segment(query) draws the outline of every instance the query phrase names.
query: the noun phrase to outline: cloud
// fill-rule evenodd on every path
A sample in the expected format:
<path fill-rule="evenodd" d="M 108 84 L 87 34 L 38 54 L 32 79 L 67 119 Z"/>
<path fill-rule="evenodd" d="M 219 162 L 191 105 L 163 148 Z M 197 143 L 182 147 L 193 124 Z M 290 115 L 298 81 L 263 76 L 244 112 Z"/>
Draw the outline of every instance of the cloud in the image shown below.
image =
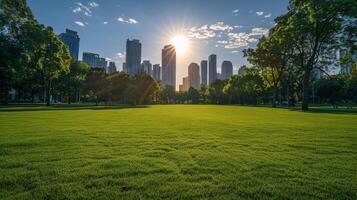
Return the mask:
<path fill-rule="evenodd" d="M 106 25 L 109 23 L 106 21 L 104 21 L 103 24 Z"/>
<path fill-rule="evenodd" d="M 85 27 L 87 23 L 88 24 L 89 23 L 84 22 L 84 23 L 80 21 L 75 21 L 74 23 L 78 25 L 78 26 Z"/>
<path fill-rule="evenodd" d="M 225 22 L 217 22 L 217 23 L 210 25 L 209 28 L 215 31 L 226 31 L 226 30 L 228 31 L 233 30 L 233 27 L 226 24 L 223 23 Z"/>
<path fill-rule="evenodd" d="M 265 14 L 264 18 L 270 18 L 271 17 L 271 13 L 270 13 L 266 15 Z"/>
<path fill-rule="evenodd" d="M 217 42 L 217 43 L 222 44 L 228 44 L 228 41 L 222 40 L 218 41 Z"/>
<path fill-rule="evenodd" d="M 137 24 L 138 22 L 138 21 L 132 18 L 130 18 L 127 20 L 123 19 L 125 18 L 120 17 L 116 19 L 120 22 L 131 24 Z"/>
<path fill-rule="evenodd" d="M 93 1 L 91 2 L 90 2 L 86 5 L 85 5 L 80 2 L 76 2 L 75 4 L 75 8 L 73 9 L 72 10 L 73 13 L 80 13 L 84 14 L 84 15 L 89 17 L 92 16 L 92 10 L 90 9 L 95 8 L 99 6 L 99 4 Z"/>
<path fill-rule="evenodd" d="M 99 5 L 99 4 L 93 1 L 91 2 L 89 2 L 88 5 L 93 8 L 96 7 L 100 6 Z"/>
<path fill-rule="evenodd" d="M 238 13 L 239 11 L 239 9 L 236 9 L 231 12 L 233 13 Z"/>
<path fill-rule="evenodd" d="M 124 58 L 124 54 L 120 52 L 119 51 L 116 55 L 119 59 L 122 58 Z"/>
<path fill-rule="evenodd" d="M 258 36 L 267 35 L 269 33 L 269 29 L 261 28 L 253 28 L 250 34 L 252 36 Z"/>
<path fill-rule="evenodd" d="M 234 28 L 243 28 L 243 25 L 235 25 Z"/>
<path fill-rule="evenodd" d="M 81 8 L 79 7 L 77 7 L 72 10 L 75 14 L 76 13 L 81 12 Z"/>
<path fill-rule="evenodd" d="M 188 31 L 187 36 L 188 34 L 188 37 L 199 39 L 206 39 L 211 38 L 216 36 L 216 33 L 214 31 L 210 30 L 209 31 L 208 25 L 204 25 L 200 27 L 191 27 Z"/>
<path fill-rule="evenodd" d="M 255 13 L 259 16 L 263 15 L 265 13 L 262 11 L 258 11 Z"/>

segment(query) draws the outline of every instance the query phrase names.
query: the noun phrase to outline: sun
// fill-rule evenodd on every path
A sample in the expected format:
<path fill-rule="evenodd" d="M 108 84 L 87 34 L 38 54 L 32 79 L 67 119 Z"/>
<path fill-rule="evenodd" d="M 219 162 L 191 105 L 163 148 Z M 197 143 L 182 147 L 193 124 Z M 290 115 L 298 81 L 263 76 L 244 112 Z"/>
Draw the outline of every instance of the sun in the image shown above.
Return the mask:
<path fill-rule="evenodd" d="M 175 35 L 171 40 L 171 44 L 174 45 L 175 48 L 177 53 L 179 54 L 183 54 L 188 51 L 189 43 L 188 39 L 183 35 Z"/>

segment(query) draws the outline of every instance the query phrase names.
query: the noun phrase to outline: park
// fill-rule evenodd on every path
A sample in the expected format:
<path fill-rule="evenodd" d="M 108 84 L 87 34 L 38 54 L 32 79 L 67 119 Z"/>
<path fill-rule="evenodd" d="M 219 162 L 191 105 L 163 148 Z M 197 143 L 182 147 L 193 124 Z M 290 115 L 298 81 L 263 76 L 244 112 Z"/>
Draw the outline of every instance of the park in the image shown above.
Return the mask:
<path fill-rule="evenodd" d="M 312 110 L 306 112 L 291 109 L 226 105 L 162 105 L 140 106 L 51 106 L 22 106 L 8 106 L 0 108 L 0 178 L 0 199 L 242 199 L 288 199 L 293 197 L 299 199 L 352 199 L 356 197 L 357 189 L 357 134 L 357 112 Z"/>

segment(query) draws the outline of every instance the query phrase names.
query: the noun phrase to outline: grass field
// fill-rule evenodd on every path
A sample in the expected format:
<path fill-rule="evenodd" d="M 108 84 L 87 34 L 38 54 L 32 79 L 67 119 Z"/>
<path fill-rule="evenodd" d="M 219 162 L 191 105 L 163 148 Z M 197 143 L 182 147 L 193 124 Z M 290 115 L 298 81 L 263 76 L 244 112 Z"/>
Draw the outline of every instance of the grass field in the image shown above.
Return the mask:
<path fill-rule="evenodd" d="M 52 108 L 34 107 L 0 108 L 0 199 L 243 199 L 357 199 L 357 113 L 331 112 L 305 112 L 282 109 L 230 106 L 196 105 L 163 105 L 131 108 L 119 107 L 90 107 Z"/>

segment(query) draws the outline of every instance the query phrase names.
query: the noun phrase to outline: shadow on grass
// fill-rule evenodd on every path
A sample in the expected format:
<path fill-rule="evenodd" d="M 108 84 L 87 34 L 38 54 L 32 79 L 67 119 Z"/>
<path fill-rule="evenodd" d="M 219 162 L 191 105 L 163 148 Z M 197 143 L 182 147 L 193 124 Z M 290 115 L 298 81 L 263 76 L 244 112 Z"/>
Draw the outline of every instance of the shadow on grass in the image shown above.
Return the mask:
<path fill-rule="evenodd" d="M 320 108 L 316 107 L 312 107 L 311 109 L 310 107 L 308 111 L 302 111 L 301 108 L 288 108 L 289 110 L 299 112 L 305 113 L 322 114 L 342 114 L 357 115 L 357 109 L 353 109 L 337 108 L 338 109 L 330 108 L 326 108 L 322 107 Z"/>
<path fill-rule="evenodd" d="M 146 108 L 149 106 L 145 105 L 101 105 L 95 106 L 97 105 L 75 104 L 69 105 L 61 104 L 57 104 L 49 106 L 46 106 L 42 104 L 13 104 L 9 104 L 11 105 L 0 106 L 0 112 L 12 112 L 33 111 L 49 111 L 70 110 L 113 110 L 135 108 Z"/>

